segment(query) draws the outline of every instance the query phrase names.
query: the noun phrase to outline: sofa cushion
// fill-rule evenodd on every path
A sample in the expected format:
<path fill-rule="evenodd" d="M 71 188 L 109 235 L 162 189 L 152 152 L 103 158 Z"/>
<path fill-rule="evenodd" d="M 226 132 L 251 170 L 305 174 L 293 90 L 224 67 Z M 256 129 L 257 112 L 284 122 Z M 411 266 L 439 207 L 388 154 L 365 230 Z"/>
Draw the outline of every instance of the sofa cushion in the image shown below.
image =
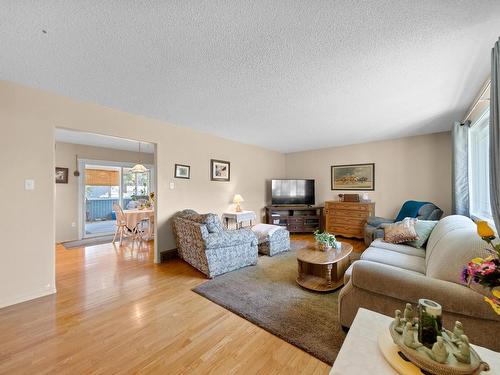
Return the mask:
<path fill-rule="evenodd" d="M 430 236 L 435 226 L 437 225 L 438 221 L 418 220 L 415 224 L 415 230 L 418 236 L 417 240 L 407 242 L 406 244 L 413 247 L 418 248 L 423 248 L 425 244 Z"/>
<path fill-rule="evenodd" d="M 394 244 L 386 242 L 381 239 L 377 239 L 372 242 L 370 246 L 378 248 L 397 252 L 408 255 L 422 257 L 420 258 L 425 258 L 425 249 L 417 248 L 403 244 Z"/>
<path fill-rule="evenodd" d="M 345 284 L 346 286 L 350 279 L 352 274 L 352 268 L 353 270 L 354 261 L 347 269 L 344 274 L 343 281 L 344 279 L 344 286 Z"/>
<path fill-rule="evenodd" d="M 217 215 L 212 213 L 208 213 L 208 214 L 199 215 L 200 217 L 200 222 L 206 225 L 207 229 L 209 233 L 219 233 L 224 231 L 221 221 Z"/>
<path fill-rule="evenodd" d="M 392 224 L 387 224 L 383 226 L 385 231 L 384 238 L 385 242 L 396 243 L 401 243 L 415 240 L 419 239 L 414 227 L 417 219 L 406 218 L 399 222 Z"/>
<path fill-rule="evenodd" d="M 426 248 L 426 266 L 431 258 L 434 251 L 439 245 L 442 239 L 446 236 L 451 232 L 457 230 L 467 228 L 475 230 L 475 225 L 472 220 L 464 216 L 458 215 L 452 215 L 444 218 L 440 220 L 433 230 L 429 238 Z"/>
<path fill-rule="evenodd" d="M 425 273 L 425 259 L 419 256 L 409 255 L 398 252 L 380 248 L 374 247 L 370 247 L 364 251 L 361 256 L 361 260 L 365 260 L 373 262 L 385 264 L 408 270 L 417 272 L 421 273 Z"/>
<path fill-rule="evenodd" d="M 225 231 L 218 233 L 209 233 L 204 237 L 205 245 L 207 249 L 219 248 L 223 248 L 237 246 L 244 244 L 251 244 L 252 246 L 257 245 L 257 238 L 251 230 L 244 228 L 244 229 Z"/>
<path fill-rule="evenodd" d="M 442 234 L 439 241 L 434 247 L 432 253 L 428 259 L 427 263 L 426 272 L 427 276 L 434 278 L 451 282 L 458 284 L 462 284 L 461 277 L 464 266 L 472 259 L 478 257 L 486 257 L 491 254 L 486 250 L 488 245 L 477 235 L 475 224 L 470 220 L 471 225 L 464 228 L 455 228 Z"/>

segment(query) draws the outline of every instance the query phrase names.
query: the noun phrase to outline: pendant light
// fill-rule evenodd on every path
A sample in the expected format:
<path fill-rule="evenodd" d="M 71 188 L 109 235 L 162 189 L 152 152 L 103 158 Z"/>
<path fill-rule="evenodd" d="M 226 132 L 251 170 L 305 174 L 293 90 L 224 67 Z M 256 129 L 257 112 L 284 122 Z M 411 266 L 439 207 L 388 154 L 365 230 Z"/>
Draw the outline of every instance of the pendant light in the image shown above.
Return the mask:
<path fill-rule="evenodd" d="M 139 142 L 139 163 L 134 166 L 131 170 L 132 173 L 144 173 L 148 171 L 146 167 L 141 163 L 141 142 Z"/>

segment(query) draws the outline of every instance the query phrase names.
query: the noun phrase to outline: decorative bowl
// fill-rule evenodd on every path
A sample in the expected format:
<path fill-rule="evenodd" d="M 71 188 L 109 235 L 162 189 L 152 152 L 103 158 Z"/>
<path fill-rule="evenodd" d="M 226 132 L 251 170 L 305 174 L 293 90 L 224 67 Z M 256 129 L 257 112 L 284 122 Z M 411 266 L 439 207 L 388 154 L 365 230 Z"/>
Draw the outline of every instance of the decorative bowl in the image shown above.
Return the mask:
<path fill-rule="evenodd" d="M 405 345 L 403 335 L 397 332 L 395 329 L 396 322 L 394 321 L 390 324 L 389 331 L 394 342 L 398 347 L 401 354 L 415 365 L 429 374 L 442 375 L 478 375 L 483 371 L 489 371 L 489 365 L 485 362 L 483 362 L 475 350 L 470 347 L 470 364 L 459 362 L 455 356 L 458 351 L 457 345 L 450 336 L 449 331 L 443 330 L 442 333 L 443 342 L 448 352 L 446 363 L 440 363 L 429 357 L 429 349 L 423 345 L 415 349 Z"/>

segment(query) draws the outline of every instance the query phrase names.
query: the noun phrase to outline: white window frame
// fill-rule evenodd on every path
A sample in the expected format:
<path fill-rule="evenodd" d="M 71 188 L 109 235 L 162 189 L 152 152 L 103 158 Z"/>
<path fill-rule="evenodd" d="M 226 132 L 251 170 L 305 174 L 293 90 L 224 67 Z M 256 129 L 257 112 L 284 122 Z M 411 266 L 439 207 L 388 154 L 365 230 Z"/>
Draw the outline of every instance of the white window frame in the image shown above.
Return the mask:
<path fill-rule="evenodd" d="M 476 177 L 478 172 L 474 170 L 474 164 L 473 160 L 477 160 L 477 143 L 475 137 L 480 134 L 474 134 L 486 130 L 488 139 L 487 143 L 489 148 L 489 107 L 487 107 L 476 121 L 471 126 L 468 136 L 468 160 L 469 188 L 470 210 L 471 218 L 476 221 L 479 220 L 485 220 L 491 222 L 493 221 L 490 204 L 489 193 L 489 167 L 483 172 L 486 173 L 486 178 L 488 182 L 485 187 L 488 193 L 487 211 L 476 208 L 476 198 L 475 193 L 479 190 L 473 188 L 477 179 Z M 487 154 L 485 162 L 489 163 L 488 156 Z"/>

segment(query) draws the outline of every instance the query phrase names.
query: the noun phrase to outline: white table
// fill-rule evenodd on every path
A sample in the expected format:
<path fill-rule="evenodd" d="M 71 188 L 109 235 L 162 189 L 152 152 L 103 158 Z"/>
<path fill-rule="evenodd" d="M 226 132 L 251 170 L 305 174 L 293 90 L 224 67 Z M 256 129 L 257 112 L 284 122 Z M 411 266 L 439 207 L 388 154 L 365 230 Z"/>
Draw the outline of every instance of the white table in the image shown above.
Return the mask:
<path fill-rule="evenodd" d="M 229 229 L 229 222 L 232 221 L 235 223 L 236 229 L 242 228 L 244 223 L 248 222 L 251 227 L 256 219 L 256 213 L 253 211 L 242 211 L 240 212 L 226 212 L 222 214 L 222 220 L 225 225 L 225 227 Z"/>
<path fill-rule="evenodd" d="M 152 239 L 154 236 L 154 209 L 145 209 L 141 210 L 137 209 L 133 209 L 131 210 L 123 210 L 123 212 L 127 226 L 132 229 L 136 227 L 141 221 L 145 220 L 149 220 L 147 239 Z"/>
<path fill-rule="evenodd" d="M 379 334 L 388 328 L 392 318 L 366 309 L 360 308 L 331 370 L 330 375 L 358 375 L 362 374 L 377 375 L 399 375 L 385 359 L 379 350 L 377 341 Z M 472 345 L 481 358 L 490 365 L 491 370 L 483 374 L 487 375 L 500 374 L 500 353 L 474 345 Z"/>

